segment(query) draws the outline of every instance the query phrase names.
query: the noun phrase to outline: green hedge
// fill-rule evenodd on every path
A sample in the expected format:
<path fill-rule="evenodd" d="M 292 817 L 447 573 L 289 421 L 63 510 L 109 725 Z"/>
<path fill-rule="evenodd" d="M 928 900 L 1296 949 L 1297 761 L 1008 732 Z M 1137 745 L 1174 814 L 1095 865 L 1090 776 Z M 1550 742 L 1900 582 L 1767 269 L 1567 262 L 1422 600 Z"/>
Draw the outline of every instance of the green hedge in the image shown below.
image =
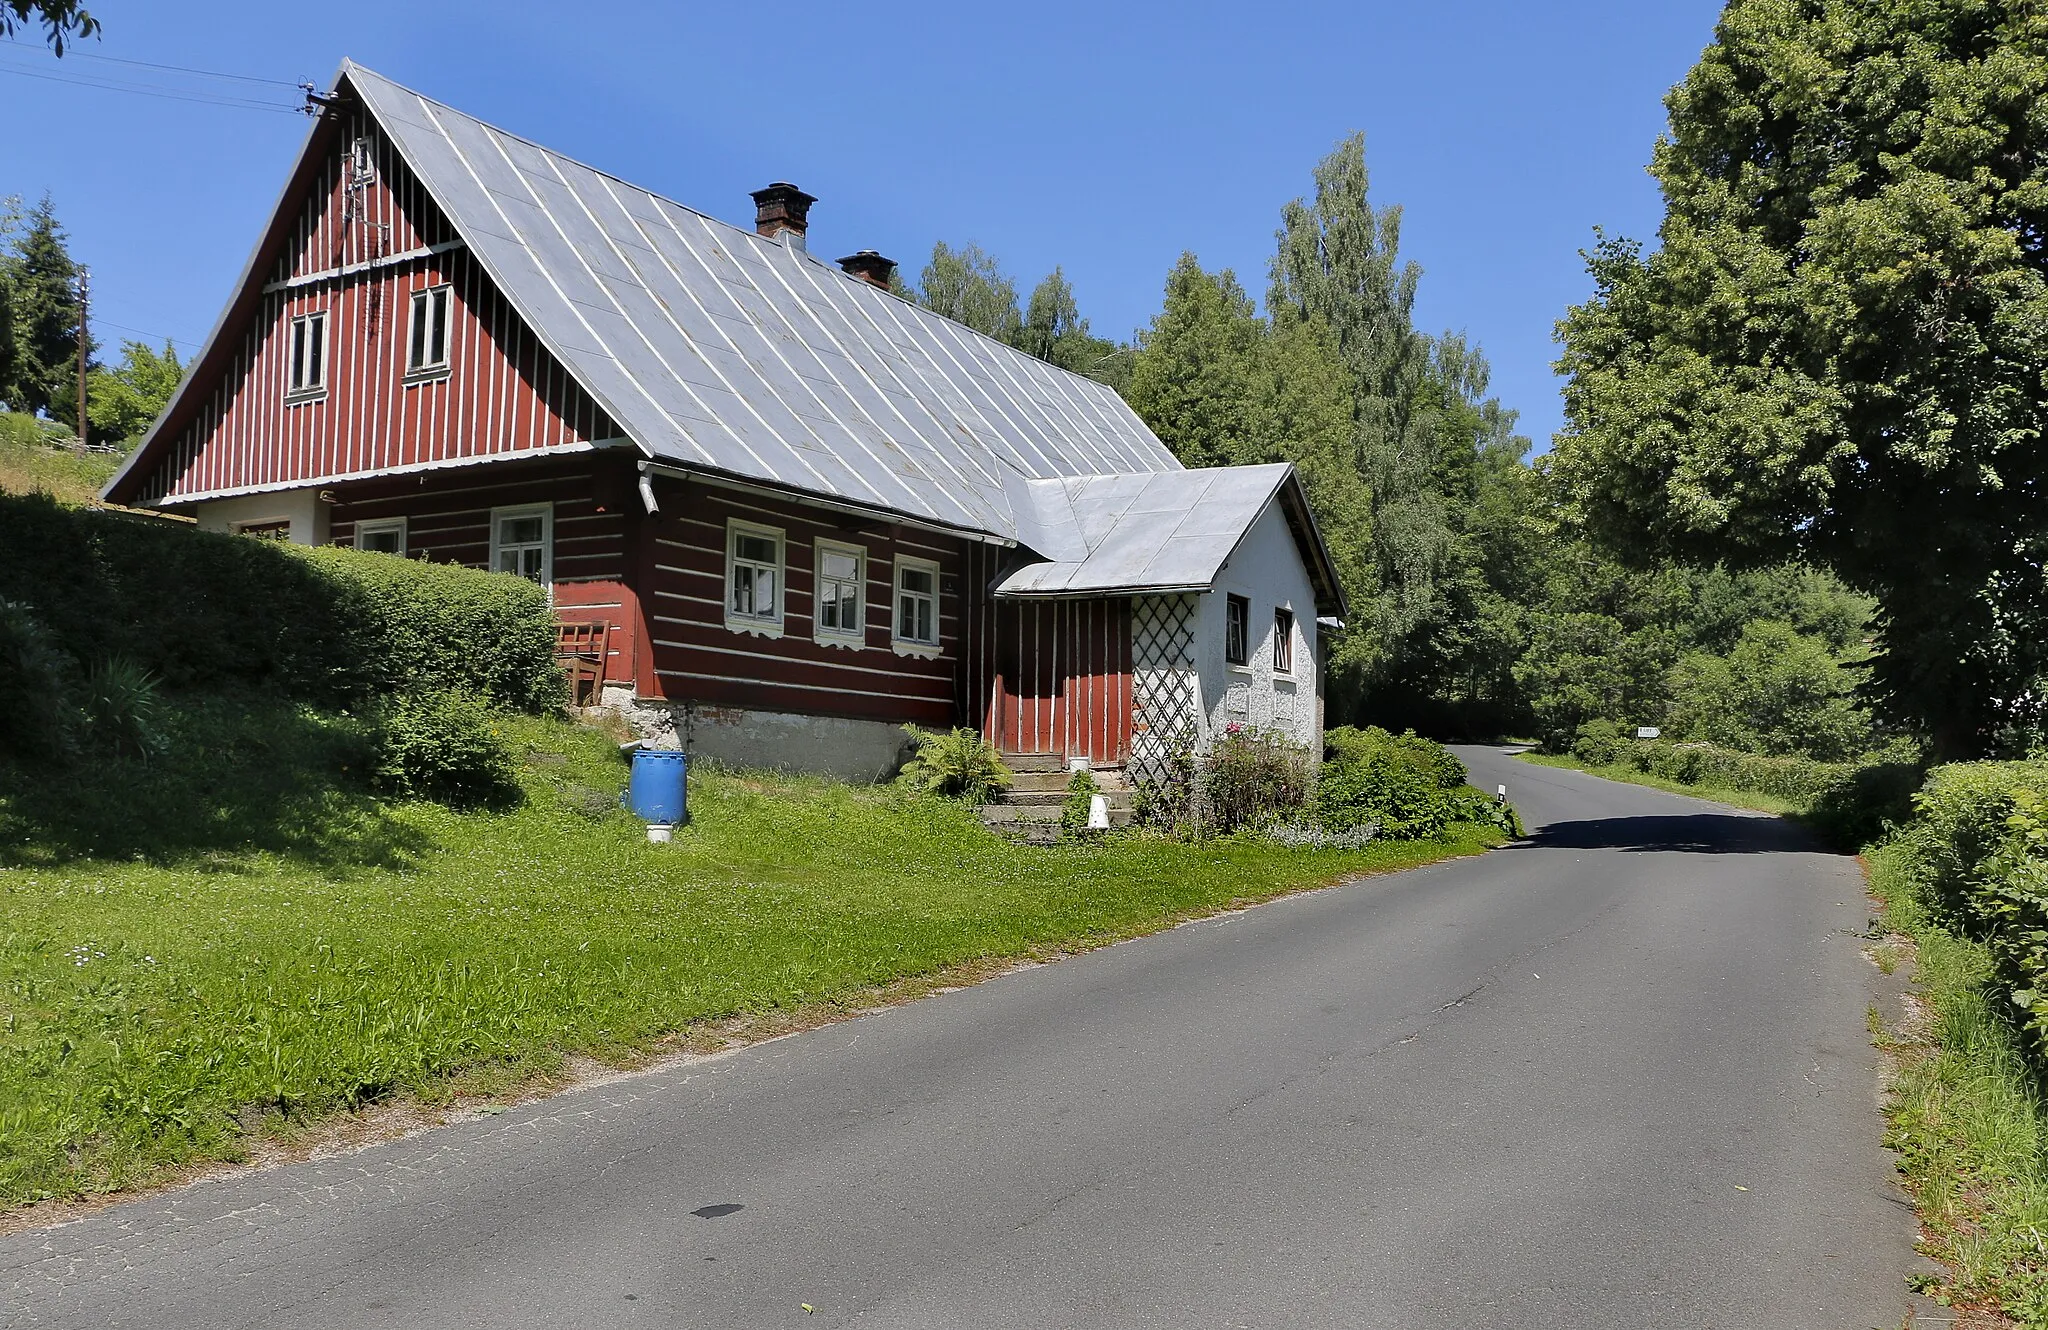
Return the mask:
<path fill-rule="evenodd" d="M 561 700 L 562 680 L 553 660 L 554 622 L 543 590 L 515 577 L 337 549 L 311 550 L 57 504 L 44 496 L 0 495 L 0 599 L 24 606 L 67 654 L 82 664 L 120 655 L 145 666 L 171 688 L 266 687 L 313 705 L 353 705 L 378 697 L 448 686 L 487 692 L 501 704 L 533 712 Z"/>
<path fill-rule="evenodd" d="M 1893 842 L 1922 901 L 1948 929 L 1982 941 L 1992 956 L 1996 988 L 2016 1010 L 2036 1065 L 2048 1069 L 2048 762 L 1955 764 L 1934 769 L 1914 801 L 1919 816 Z"/>
<path fill-rule="evenodd" d="M 1507 806 L 1468 786 L 1466 767 L 1444 746 L 1410 732 L 1398 736 L 1378 727 L 1355 728 L 1346 726 L 1325 732 L 1326 759 L 1312 802 L 1316 823 L 1329 832 L 1340 834 L 1371 827 L 1388 839 L 1432 839 L 1445 837 L 1453 823 L 1497 822 L 1512 834 L 1520 835 L 1520 826 Z"/>

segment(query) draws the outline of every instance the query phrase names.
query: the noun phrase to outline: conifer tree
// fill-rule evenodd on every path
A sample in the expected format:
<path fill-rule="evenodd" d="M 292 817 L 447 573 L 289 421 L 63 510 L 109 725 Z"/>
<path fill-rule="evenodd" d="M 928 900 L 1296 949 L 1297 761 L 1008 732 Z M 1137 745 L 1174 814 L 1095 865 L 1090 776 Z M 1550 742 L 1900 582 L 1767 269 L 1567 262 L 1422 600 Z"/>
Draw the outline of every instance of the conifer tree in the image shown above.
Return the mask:
<path fill-rule="evenodd" d="M 77 268 L 65 245 L 65 234 L 57 221 L 48 195 L 29 213 L 6 265 L 14 330 L 15 363 L 6 396 L 11 407 L 33 413 L 47 412 L 69 381 L 75 383 L 79 304 L 76 286 Z"/>

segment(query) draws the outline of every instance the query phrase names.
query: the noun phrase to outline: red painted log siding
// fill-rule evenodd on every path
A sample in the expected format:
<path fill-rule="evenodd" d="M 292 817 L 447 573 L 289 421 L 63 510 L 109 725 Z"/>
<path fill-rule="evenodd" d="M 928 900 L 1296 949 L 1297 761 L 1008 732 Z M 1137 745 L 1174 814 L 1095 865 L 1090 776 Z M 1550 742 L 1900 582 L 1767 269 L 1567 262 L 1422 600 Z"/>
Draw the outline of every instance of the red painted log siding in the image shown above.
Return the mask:
<path fill-rule="evenodd" d="M 984 724 L 984 734 L 1004 752 L 1088 757 L 1093 763 L 1118 764 L 1127 758 L 1132 701 L 1130 608 L 1128 599 L 1004 601 L 995 605 L 996 655 L 1000 665 L 994 696 Z"/>
<path fill-rule="evenodd" d="M 709 485 L 665 482 L 658 487 L 662 515 L 645 526 L 654 543 L 644 597 L 654 670 L 662 695 L 674 700 L 711 705 L 944 726 L 954 723 L 963 651 L 963 580 L 966 540 L 850 517 L 772 497 Z M 725 627 L 727 522 L 734 519 L 784 530 L 784 634 L 776 639 Z M 859 649 L 821 644 L 814 640 L 815 542 L 824 537 L 866 550 L 866 639 Z M 899 654 L 892 648 L 894 559 L 901 553 L 940 565 L 939 630 L 941 653 L 936 659 Z"/>
<path fill-rule="evenodd" d="M 224 374 L 141 489 L 140 503 L 247 487 L 288 484 L 615 438 L 619 431 L 532 336 L 463 248 L 397 261 L 391 258 L 452 240 L 450 228 L 379 133 L 360 123 L 337 139 L 338 149 L 303 206 L 296 236 L 274 269 L 267 289 Z M 444 281 L 452 286 L 447 375 L 406 384 L 411 294 Z M 327 393 L 320 399 L 288 405 L 285 400 L 290 320 L 325 310 Z M 357 217 L 346 218 L 348 145 L 359 132 L 371 138 L 377 163 L 375 181 L 358 191 Z M 357 273 L 317 277 L 361 262 L 374 265 Z"/>
<path fill-rule="evenodd" d="M 331 517 L 330 543 L 353 545 L 356 522 L 404 516 L 408 557 L 481 568 L 488 566 L 492 508 L 552 503 L 554 599 L 560 619 L 609 624 L 606 680 L 632 684 L 640 623 L 629 558 L 629 527 L 637 522 L 637 498 L 632 497 L 629 462 L 579 458 L 557 462 L 529 461 L 515 466 L 430 472 L 340 487 Z"/>

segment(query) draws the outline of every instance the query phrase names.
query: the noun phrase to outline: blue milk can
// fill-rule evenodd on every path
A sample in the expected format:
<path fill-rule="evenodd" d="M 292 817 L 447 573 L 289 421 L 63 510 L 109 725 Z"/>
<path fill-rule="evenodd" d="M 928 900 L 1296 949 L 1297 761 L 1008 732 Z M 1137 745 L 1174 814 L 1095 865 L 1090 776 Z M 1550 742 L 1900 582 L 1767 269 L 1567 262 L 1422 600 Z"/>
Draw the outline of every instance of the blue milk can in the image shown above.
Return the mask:
<path fill-rule="evenodd" d="M 681 751 L 640 749 L 633 752 L 627 802 L 634 815 L 651 824 L 669 826 L 678 825 L 687 820 L 686 793 L 687 755 Z"/>

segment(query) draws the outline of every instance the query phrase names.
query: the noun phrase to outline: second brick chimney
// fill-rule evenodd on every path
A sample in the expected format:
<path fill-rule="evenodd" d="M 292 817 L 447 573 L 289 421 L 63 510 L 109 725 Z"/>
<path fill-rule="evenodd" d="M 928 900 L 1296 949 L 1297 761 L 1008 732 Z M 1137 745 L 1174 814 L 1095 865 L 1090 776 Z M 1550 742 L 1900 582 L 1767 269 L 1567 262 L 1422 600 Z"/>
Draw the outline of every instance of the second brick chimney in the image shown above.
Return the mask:
<path fill-rule="evenodd" d="M 841 268 L 849 274 L 879 288 L 886 290 L 890 288 L 890 279 L 897 266 L 896 262 L 870 248 L 836 260 Z"/>
<path fill-rule="evenodd" d="M 777 182 L 750 194 L 757 207 L 756 230 L 764 237 L 780 239 L 798 249 L 804 249 L 809 207 L 817 200 L 789 182 Z"/>

